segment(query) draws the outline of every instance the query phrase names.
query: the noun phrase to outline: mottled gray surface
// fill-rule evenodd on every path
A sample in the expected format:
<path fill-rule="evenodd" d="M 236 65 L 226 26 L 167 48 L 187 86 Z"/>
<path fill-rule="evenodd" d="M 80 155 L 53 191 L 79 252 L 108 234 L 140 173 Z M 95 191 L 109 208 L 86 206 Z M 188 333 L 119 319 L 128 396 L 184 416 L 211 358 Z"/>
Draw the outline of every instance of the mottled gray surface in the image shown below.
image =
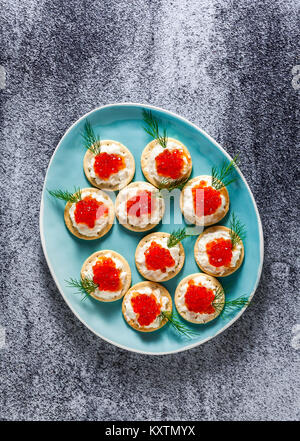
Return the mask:
<path fill-rule="evenodd" d="M 0 418 L 11 420 L 55 420 L 59 419 L 120 420 L 158 419 L 225 420 L 293 420 L 299 418 L 299 368 L 297 364 L 300 330 L 296 260 L 299 246 L 295 188 L 296 174 L 296 111 L 300 92 L 292 86 L 292 67 L 300 63 L 296 55 L 299 38 L 299 1 L 287 0 L 250 1 L 240 0 L 143 0 L 123 1 L 1 0 L 0 26 L 2 51 L 0 56 L 1 210 L 1 241 L 2 269 L 0 323 L 7 333 L 4 347 L 4 329 L 0 333 L 0 402 Z M 143 102 L 160 106 L 183 115 L 204 129 L 231 153 L 241 150 L 242 169 L 256 198 L 262 219 L 265 237 L 265 265 L 254 305 L 229 329 L 215 339 L 191 351 L 163 357 L 143 356 L 118 349 L 96 337 L 77 320 L 62 299 L 51 278 L 41 248 L 39 236 L 39 204 L 46 168 L 56 145 L 66 129 L 81 115 L 100 105 L 122 101 Z"/>

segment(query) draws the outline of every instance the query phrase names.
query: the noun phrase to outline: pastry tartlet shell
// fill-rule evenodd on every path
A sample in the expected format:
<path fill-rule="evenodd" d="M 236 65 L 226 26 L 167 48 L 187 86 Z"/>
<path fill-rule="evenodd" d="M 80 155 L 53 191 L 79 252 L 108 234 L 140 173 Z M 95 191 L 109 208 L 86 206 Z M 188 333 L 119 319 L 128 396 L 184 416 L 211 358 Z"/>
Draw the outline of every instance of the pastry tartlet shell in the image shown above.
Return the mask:
<path fill-rule="evenodd" d="M 146 280 L 156 281 L 146 276 L 143 272 L 143 267 L 137 261 L 137 254 L 140 248 L 150 241 L 161 238 L 170 237 L 170 233 L 158 232 L 154 232 L 156 233 L 151 233 L 143 238 L 139 243 L 136 249 L 135 258 L 135 260 L 136 266 L 139 272 Z M 184 249 L 181 243 L 178 244 L 180 249 L 179 254 L 179 262 L 177 268 L 171 272 L 164 278 L 156 282 L 158 282 L 158 283 L 167 281 L 175 277 L 181 270 L 184 264 L 185 258 L 185 254 Z"/>
<path fill-rule="evenodd" d="M 80 274 L 82 279 L 84 277 L 83 274 L 88 264 L 92 262 L 95 258 L 102 256 L 107 256 L 107 253 L 111 254 L 114 257 L 118 259 L 122 262 L 123 266 L 123 271 L 127 274 L 125 282 L 120 295 L 118 297 L 111 299 L 103 299 L 98 297 L 93 293 L 89 295 L 91 296 L 98 301 L 103 302 L 113 302 L 118 300 L 122 298 L 126 293 L 130 287 L 131 283 L 131 270 L 129 265 L 127 261 L 123 256 L 116 252 L 112 250 L 102 250 L 94 253 L 88 257 L 85 261 L 82 266 L 81 272 Z"/>
<path fill-rule="evenodd" d="M 69 231 L 75 236 L 81 239 L 86 240 L 93 240 L 98 239 L 102 237 L 109 232 L 114 222 L 115 216 L 114 205 L 111 199 L 107 194 L 100 190 L 96 188 L 85 188 L 80 190 L 83 192 L 88 191 L 91 193 L 97 193 L 102 195 L 108 207 L 108 221 L 105 227 L 95 236 L 86 236 L 80 233 L 74 226 L 71 219 L 69 212 L 72 204 L 71 202 L 67 202 L 64 212 L 64 217 L 65 223 Z"/>

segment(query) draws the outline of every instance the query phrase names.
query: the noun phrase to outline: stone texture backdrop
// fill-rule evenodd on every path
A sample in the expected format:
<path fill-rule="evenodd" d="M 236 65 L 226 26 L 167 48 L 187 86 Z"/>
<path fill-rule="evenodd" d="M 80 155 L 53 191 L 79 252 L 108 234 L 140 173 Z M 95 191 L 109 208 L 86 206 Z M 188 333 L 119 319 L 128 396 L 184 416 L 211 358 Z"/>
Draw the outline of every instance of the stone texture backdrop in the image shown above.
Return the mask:
<path fill-rule="evenodd" d="M 64 2 L 60 0 L 0 0 L 1 9 L 0 20 L 1 50 L 0 58 L 1 234 L 0 370 L 0 419 L 5 420 L 250 420 L 294 420 L 299 418 L 299 367 L 297 359 L 300 342 L 297 259 L 299 233 L 296 208 L 297 128 L 297 108 L 299 97 L 297 46 L 299 42 L 299 0 L 89 0 Z M 49 273 L 40 244 L 39 231 L 39 208 L 42 186 L 48 163 L 57 144 L 67 128 L 84 113 L 104 104 L 125 101 L 150 103 L 178 113 L 200 126 L 218 141 L 230 154 L 241 150 L 242 170 L 255 196 L 262 219 L 265 238 L 265 262 L 260 285 L 254 298 L 255 303 L 235 324 L 218 337 L 191 351 L 160 357 L 138 355 L 116 348 L 96 337 L 77 320 L 62 299 Z"/>

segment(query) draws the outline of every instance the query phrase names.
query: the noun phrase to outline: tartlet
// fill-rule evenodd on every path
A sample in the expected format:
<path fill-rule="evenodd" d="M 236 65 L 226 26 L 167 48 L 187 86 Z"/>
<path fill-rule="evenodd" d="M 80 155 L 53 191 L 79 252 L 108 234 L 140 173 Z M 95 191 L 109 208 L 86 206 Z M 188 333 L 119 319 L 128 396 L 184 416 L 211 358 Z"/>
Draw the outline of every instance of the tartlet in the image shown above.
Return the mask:
<path fill-rule="evenodd" d="M 207 274 L 216 277 L 224 277 L 229 275 L 236 271 L 242 264 L 244 257 L 244 247 L 241 239 L 232 246 L 230 228 L 223 226 L 216 226 L 205 229 L 203 233 L 199 235 L 195 244 L 194 251 L 195 259 L 200 269 Z"/>
<path fill-rule="evenodd" d="M 212 187 L 212 176 L 206 175 L 200 175 L 188 181 L 185 185 L 181 193 L 180 200 L 180 207 L 184 217 L 187 222 L 201 226 L 208 226 L 219 222 L 227 214 L 229 207 L 229 195 L 226 186 L 224 186 L 220 189 L 217 190 Z"/>
<path fill-rule="evenodd" d="M 134 158 L 129 149 L 119 142 L 111 140 L 102 140 L 100 143 L 100 152 L 96 154 L 90 149 L 88 149 L 84 157 L 83 165 L 85 174 L 90 183 L 95 187 L 109 191 L 116 191 L 121 189 L 130 183 L 134 176 L 135 172 L 135 163 Z M 115 172 L 111 173 L 112 169 Z"/>
<path fill-rule="evenodd" d="M 122 304 L 122 311 L 125 321 L 133 328 L 138 331 L 145 332 L 153 332 L 163 327 L 169 320 L 160 315 L 161 311 L 172 312 L 172 300 L 170 295 L 166 288 L 159 284 L 151 281 L 145 281 L 136 284 L 131 287 L 125 295 Z M 142 312 L 134 312 L 138 310 Z"/>
<path fill-rule="evenodd" d="M 141 160 L 141 165 L 143 173 L 146 179 L 153 185 L 160 188 L 163 187 L 167 188 L 177 182 L 186 180 L 190 176 L 192 169 L 192 161 L 191 156 L 186 146 L 179 141 L 173 138 L 167 138 L 166 147 L 162 147 L 157 139 L 154 140 L 147 144 L 142 153 Z"/>
<path fill-rule="evenodd" d="M 142 181 L 137 181 L 130 184 L 119 192 L 115 202 L 115 212 L 120 224 L 131 231 L 141 232 L 149 230 L 155 227 L 161 220 L 164 214 L 165 206 L 164 199 L 160 197 L 159 190 L 149 183 Z"/>
<path fill-rule="evenodd" d="M 102 237 L 109 232 L 114 222 L 114 205 L 109 196 L 99 189 L 93 188 L 85 188 L 81 190 L 81 200 L 77 202 L 67 202 L 64 212 L 64 218 L 66 226 L 73 235 L 81 239 L 88 240 L 94 240 Z M 79 218 L 86 219 L 90 223 L 90 227 L 87 223 L 76 221 L 77 215 L 77 209 Z M 91 204 L 93 204 L 93 210 L 91 210 L 87 203 L 83 205 L 83 201 L 86 201 L 91 198 L 92 199 Z M 94 206 L 98 204 L 98 210 L 96 206 Z"/>
<path fill-rule="evenodd" d="M 126 259 L 118 253 L 112 250 L 102 250 L 94 253 L 86 259 L 81 270 L 81 279 L 87 279 L 91 280 L 99 286 L 94 292 L 88 294 L 95 299 L 102 302 L 112 302 L 118 300 L 123 297 L 130 287 L 131 283 L 131 272 L 130 267 Z"/>
<path fill-rule="evenodd" d="M 219 281 L 213 277 L 203 273 L 196 273 L 188 276 L 181 280 L 176 289 L 174 299 L 177 311 L 187 321 L 198 324 L 202 324 L 207 323 L 214 319 L 222 312 L 225 302 L 225 297 L 223 288 Z"/>
<path fill-rule="evenodd" d="M 180 242 L 170 249 L 167 244 L 170 234 L 162 232 L 155 232 L 144 237 L 139 243 L 136 249 L 135 258 L 136 266 L 140 274 L 146 279 L 157 282 L 161 282 L 169 280 L 176 276 L 181 270 L 183 266 L 185 258 L 184 248 Z"/>

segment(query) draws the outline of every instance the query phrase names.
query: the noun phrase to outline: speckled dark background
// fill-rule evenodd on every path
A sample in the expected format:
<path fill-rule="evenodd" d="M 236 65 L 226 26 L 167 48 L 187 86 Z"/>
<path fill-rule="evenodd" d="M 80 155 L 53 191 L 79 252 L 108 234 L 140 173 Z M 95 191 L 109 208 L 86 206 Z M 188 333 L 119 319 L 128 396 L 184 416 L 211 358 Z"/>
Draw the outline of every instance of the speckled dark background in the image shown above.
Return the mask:
<path fill-rule="evenodd" d="M 300 324 L 296 267 L 299 235 L 296 204 L 297 107 L 300 93 L 293 79 L 292 68 L 300 63 L 297 53 L 299 38 L 299 1 L 287 0 L 173 0 L 93 1 L 31 0 L 17 1 L 1 0 L 0 31 L 2 48 L 0 56 L 1 240 L 0 363 L 0 419 L 20 420 L 114 420 L 168 419 L 213 420 L 294 420 L 299 418 L 299 367 L 297 359 L 300 342 Z M 263 224 L 265 239 L 265 262 L 261 282 L 254 298 L 254 304 L 233 326 L 211 341 L 191 351 L 163 357 L 144 356 L 118 349 L 96 337 L 77 320 L 62 299 L 49 273 L 40 244 L 39 231 L 39 204 L 45 172 L 53 151 L 64 132 L 78 117 L 100 105 L 124 101 L 151 103 L 181 114 L 207 131 L 230 153 L 241 151 L 242 168 L 257 201 Z"/>

